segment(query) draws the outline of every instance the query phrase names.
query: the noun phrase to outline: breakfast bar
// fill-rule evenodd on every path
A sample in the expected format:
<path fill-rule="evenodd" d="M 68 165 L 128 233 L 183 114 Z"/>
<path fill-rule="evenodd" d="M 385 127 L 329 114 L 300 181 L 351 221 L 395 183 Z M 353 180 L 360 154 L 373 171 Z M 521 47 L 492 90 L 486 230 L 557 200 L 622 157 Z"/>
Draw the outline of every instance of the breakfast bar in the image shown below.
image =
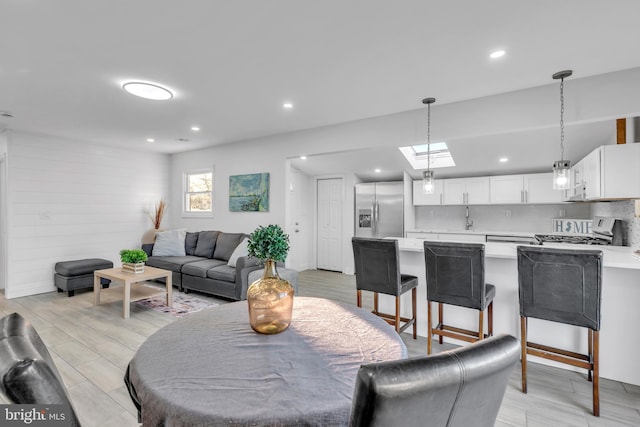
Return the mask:
<path fill-rule="evenodd" d="M 637 358 L 640 353 L 640 341 L 628 332 L 640 324 L 640 258 L 633 255 L 634 249 L 630 247 L 557 244 L 544 244 L 544 246 L 589 250 L 597 249 L 603 251 L 603 284 L 601 312 L 602 324 L 600 334 L 600 377 L 640 385 L 640 371 L 637 367 Z M 494 301 L 494 334 L 507 333 L 519 338 L 520 334 L 516 243 L 492 243 L 486 242 L 485 247 L 485 281 L 496 286 L 496 295 Z M 401 273 L 417 276 L 419 280 L 417 305 L 418 335 L 427 337 L 427 317 L 425 264 L 423 248 L 423 239 L 399 238 Z M 587 334 L 579 328 L 530 318 L 529 341 L 535 341 L 543 337 L 546 344 L 583 352 L 587 347 Z M 454 306 L 447 306 L 444 317 L 458 326 L 472 329 L 477 326 L 477 313 Z M 380 295 L 380 306 L 382 310 L 393 310 L 394 305 L 393 298 Z M 411 305 L 410 296 L 402 296 L 402 316 L 409 316 Z M 532 361 L 568 369 L 565 365 L 539 358 L 532 358 Z M 444 338 L 449 342 L 455 342 L 450 339 Z"/>

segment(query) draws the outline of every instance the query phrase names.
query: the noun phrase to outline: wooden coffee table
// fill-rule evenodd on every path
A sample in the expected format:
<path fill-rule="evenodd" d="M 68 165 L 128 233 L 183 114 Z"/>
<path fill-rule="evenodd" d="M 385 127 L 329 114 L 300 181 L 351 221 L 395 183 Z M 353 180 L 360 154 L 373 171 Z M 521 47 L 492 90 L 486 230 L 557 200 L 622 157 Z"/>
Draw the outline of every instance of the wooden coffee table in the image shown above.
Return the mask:
<path fill-rule="evenodd" d="M 101 282 L 101 278 L 109 279 L 113 281 L 123 283 L 123 316 L 125 319 L 130 317 L 130 302 L 166 294 L 166 303 L 168 307 L 172 307 L 172 271 L 146 266 L 143 273 L 131 273 L 122 271 L 122 267 L 98 270 L 94 271 L 94 305 L 100 304 L 100 294 L 102 290 Z M 142 286 L 132 287 L 133 284 L 160 278 L 166 278 L 166 291 L 158 291 L 151 288 Z"/>

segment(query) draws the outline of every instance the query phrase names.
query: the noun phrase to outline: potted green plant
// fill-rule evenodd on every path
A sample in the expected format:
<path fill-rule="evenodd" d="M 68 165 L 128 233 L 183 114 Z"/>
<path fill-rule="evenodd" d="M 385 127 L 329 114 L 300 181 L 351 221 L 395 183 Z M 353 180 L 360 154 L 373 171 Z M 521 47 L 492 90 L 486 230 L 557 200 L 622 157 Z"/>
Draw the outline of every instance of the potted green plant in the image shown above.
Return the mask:
<path fill-rule="evenodd" d="M 124 272 L 139 273 L 144 273 L 144 268 L 145 262 L 148 258 L 146 252 L 140 249 L 124 249 L 120 251 L 120 256 L 122 264 L 122 268 Z"/>
<path fill-rule="evenodd" d="M 250 235 L 247 247 L 250 256 L 261 260 L 265 265 L 263 277 L 252 283 L 247 290 L 247 298 L 249 310 L 250 325 L 254 331 L 265 334 L 273 334 L 281 332 L 287 329 L 291 322 L 294 289 L 289 282 L 279 277 L 276 268 L 276 262 L 284 262 L 289 250 L 289 237 L 279 225 L 260 226 Z"/>

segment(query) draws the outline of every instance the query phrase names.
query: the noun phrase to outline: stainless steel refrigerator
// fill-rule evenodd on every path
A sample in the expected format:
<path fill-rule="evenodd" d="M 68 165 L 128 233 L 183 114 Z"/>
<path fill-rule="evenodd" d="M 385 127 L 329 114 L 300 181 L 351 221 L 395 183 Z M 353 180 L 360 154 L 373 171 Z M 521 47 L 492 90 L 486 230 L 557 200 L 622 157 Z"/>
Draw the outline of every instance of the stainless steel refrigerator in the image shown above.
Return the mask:
<path fill-rule="evenodd" d="M 390 237 L 404 237 L 403 211 L 404 199 L 403 182 L 393 182 L 365 183 L 355 185 L 355 237 L 375 237 L 379 238 Z"/>

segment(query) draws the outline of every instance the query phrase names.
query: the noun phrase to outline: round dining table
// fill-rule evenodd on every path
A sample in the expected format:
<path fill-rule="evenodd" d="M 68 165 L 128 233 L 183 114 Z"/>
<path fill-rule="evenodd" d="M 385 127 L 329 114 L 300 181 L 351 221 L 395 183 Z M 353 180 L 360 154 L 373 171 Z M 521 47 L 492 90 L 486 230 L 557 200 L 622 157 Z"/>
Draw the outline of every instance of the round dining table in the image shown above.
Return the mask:
<path fill-rule="evenodd" d="M 160 329 L 143 343 L 130 362 L 125 379 L 144 426 L 193 426 L 197 425 L 256 426 L 348 426 L 358 368 L 363 364 L 407 358 L 407 348 L 395 330 L 381 318 L 353 305 L 320 298 L 295 297 L 291 326 L 283 332 L 273 335 L 264 335 L 254 332 L 249 325 L 247 301 L 225 304 L 192 314 Z"/>

